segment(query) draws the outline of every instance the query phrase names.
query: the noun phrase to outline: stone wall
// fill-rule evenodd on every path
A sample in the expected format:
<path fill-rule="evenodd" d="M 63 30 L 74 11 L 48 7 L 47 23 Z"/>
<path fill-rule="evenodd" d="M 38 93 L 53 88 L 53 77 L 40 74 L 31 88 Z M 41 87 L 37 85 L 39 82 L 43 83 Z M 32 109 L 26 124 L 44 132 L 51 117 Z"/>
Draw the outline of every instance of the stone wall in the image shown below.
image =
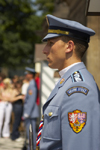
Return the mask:
<path fill-rule="evenodd" d="M 71 20 L 77 21 L 85 25 L 86 23 L 85 9 L 86 5 L 86 0 L 55 0 L 55 8 L 53 14 L 54 15 L 58 17 L 65 18 Z"/>
<path fill-rule="evenodd" d="M 92 37 L 91 38 L 91 39 L 87 53 L 86 58 L 86 64 L 87 68 L 92 75 L 93 75 L 95 80 L 99 87 L 100 89 L 100 16 L 88 16 L 87 19 L 87 26 L 93 29 L 96 33 L 96 35 Z"/>

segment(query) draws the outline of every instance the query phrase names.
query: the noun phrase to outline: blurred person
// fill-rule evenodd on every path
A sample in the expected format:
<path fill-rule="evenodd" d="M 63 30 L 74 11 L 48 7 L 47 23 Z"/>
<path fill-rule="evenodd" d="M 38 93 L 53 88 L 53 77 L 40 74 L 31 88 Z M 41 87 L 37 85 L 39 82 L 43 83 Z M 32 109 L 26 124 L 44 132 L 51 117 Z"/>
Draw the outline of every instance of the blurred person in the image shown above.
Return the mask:
<path fill-rule="evenodd" d="M 22 139 L 18 137 L 20 136 L 20 134 L 18 129 L 20 124 L 23 110 L 23 95 L 21 93 L 22 82 L 21 81 L 17 81 L 15 85 L 16 85 L 15 88 L 13 88 L 12 92 L 9 98 L 3 97 L 3 101 L 8 101 L 12 103 L 13 103 L 13 107 L 14 117 L 13 129 L 11 135 L 11 139 L 14 140 L 19 141 Z"/>
<path fill-rule="evenodd" d="M 19 76 L 19 82 L 20 80 L 23 84 L 24 76 Z"/>
<path fill-rule="evenodd" d="M 4 86 L 3 79 L 4 81 L 5 75 L 3 73 L 0 73 L 0 88 Z"/>
<path fill-rule="evenodd" d="M 4 81 L 5 75 L 2 73 L 0 73 L 0 90 L 1 92 L 4 86 L 3 79 Z M 1 98 L 0 101 L 1 103 Z"/>
<path fill-rule="evenodd" d="M 36 103 L 37 95 L 37 88 L 35 80 L 35 73 L 36 73 L 34 69 L 26 67 L 26 71 L 27 71 L 26 77 L 29 81 L 29 86 L 27 90 L 26 98 L 25 99 L 24 106 L 23 117 L 25 121 L 26 131 L 28 141 L 29 139 L 29 127 L 30 123 L 32 124 L 33 132 L 33 143 L 34 149 L 32 150 L 35 150 L 36 146 L 36 118 L 40 117 L 39 116 L 39 114 L 38 107 Z M 28 145 L 28 150 L 29 150 L 29 146 Z"/>
<path fill-rule="evenodd" d="M 38 106 L 40 103 L 40 97 L 39 93 L 40 89 L 40 76 L 39 78 L 40 74 L 38 73 L 37 72 L 35 76 L 35 80 L 37 87 L 37 98 L 36 102 Z"/>
<path fill-rule="evenodd" d="M 26 95 L 29 84 L 29 81 L 25 76 L 23 80 L 22 90 L 22 94 L 25 96 Z"/>
<path fill-rule="evenodd" d="M 16 82 L 19 80 L 19 76 L 15 75 L 14 75 L 12 79 L 12 82 L 15 87 Z"/>
<path fill-rule="evenodd" d="M 9 127 L 11 116 L 12 108 L 12 104 L 11 103 L 6 101 L 6 102 L 2 100 L 6 99 L 4 98 L 9 99 L 9 97 L 10 97 L 12 92 L 11 85 L 11 80 L 8 78 L 7 78 L 3 80 L 3 83 L 4 85 L 0 94 L 0 98 L 2 101 L 0 103 L 0 136 L 1 138 L 1 133 L 4 138 L 9 138 L 10 134 L 10 129 L 9 128 L 11 127 Z M 4 124 L 3 129 L 2 131 L 3 120 L 5 116 Z"/>
<path fill-rule="evenodd" d="M 14 140 L 20 141 L 22 139 L 18 137 L 20 137 L 19 127 L 21 122 L 21 120 L 23 109 L 23 97 L 21 93 L 22 82 L 21 81 L 17 81 L 15 84 L 15 88 L 13 92 L 15 93 L 11 96 L 10 102 L 14 103 L 13 104 L 14 119 L 13 128 L 11 135 L 11 139 Z"/>

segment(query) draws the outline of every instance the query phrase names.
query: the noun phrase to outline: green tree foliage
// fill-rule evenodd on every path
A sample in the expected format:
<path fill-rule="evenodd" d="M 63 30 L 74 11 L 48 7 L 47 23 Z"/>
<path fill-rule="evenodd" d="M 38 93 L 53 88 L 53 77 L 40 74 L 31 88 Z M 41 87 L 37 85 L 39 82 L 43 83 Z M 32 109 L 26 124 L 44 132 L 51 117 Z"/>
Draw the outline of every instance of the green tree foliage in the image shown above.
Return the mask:
<path fill-rule="evenodd" d="M 0 0 L 0 67 L 6 66 L 9 67 L 15 67 L 24 66 L 28 64 L 28 63 L 32 64 L 33 63 L 34 47 L 35 43 L 40 41 L 39 37 L 36 36 L 36 30 L 38 30 L 40 29 L 42 20 L 41 17 L 35 15 L 36 11 L 32 8 L 34 8 L 32 5 L 31 0 Z"/>

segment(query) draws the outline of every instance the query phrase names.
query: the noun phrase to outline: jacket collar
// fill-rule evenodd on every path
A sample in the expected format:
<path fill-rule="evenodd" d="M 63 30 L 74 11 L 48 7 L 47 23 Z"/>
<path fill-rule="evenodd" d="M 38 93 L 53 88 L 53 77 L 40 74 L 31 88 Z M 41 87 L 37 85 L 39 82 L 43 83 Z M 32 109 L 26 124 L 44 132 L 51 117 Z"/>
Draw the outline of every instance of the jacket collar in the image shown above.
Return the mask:
<path fill-rule="evenodd" d="M 80 63 L 75 65 L 68 70 L 60 80 L 51 93 L 47 100 L 45 104 L 47 104 L 52 98 L 53 100 L 53 98 L 57 93 L 59 88 L 63 86 L 64 84 L 72 74 L 73 73 L 76 71 L 86 68 L 83 62 Z"/>
<path fill-rule="evenodd" d="M 34 79 L 32 79 L 29 83 L 30 85 L 34 83 Z"/>
<path fill-rule="evenodd" d="M 83 62 L 80 63 L 75 65 L 68 70 L 60 80 L 58 84 L 58 88 L 62 87 L 66 81 L 67 79 L 68 81 L 68 79 L 72 74 L 73 73 L 76 71 L 80 70 L 84 68 L 86 68 Z"/>

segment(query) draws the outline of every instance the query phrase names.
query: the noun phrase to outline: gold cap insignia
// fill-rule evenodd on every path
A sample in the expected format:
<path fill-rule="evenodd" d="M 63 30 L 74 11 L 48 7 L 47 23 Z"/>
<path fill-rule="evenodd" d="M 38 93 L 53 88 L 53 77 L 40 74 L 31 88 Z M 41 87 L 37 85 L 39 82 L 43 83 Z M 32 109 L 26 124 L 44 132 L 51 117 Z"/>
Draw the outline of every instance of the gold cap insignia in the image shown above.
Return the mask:
<path fill-rule="evenodd" d="M 46 15 L 46 20 L 49 27 L 49 21 Z"/>
<path fill-rule="evenodd" d="M 68 31 L 64 31 L 57 29 L 49 29 L 48 32 L 49 33 L 62 34 L 69 35 L 69 32 Z"/>

